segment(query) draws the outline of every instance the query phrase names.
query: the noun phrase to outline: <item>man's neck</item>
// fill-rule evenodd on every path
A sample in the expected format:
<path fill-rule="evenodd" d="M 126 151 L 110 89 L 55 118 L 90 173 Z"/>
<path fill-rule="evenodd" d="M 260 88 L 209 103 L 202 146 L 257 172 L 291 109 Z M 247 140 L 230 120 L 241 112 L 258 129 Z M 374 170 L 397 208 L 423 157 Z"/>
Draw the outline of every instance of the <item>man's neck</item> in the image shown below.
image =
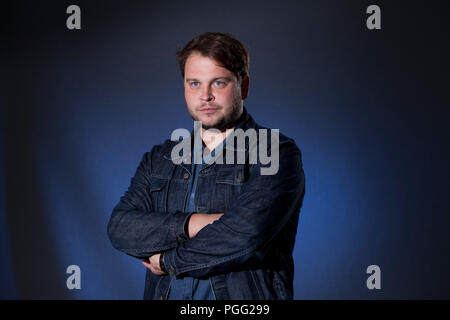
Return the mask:
<path fill-rule="evenodd" d="M 206 148 L 204 154 L 208 154 L 218 146 L 229 134 L 233 132 L 234 128 L 235 127 L 232 127 L 223 132 L 219 132 L 216 130 L 211 130 L 207 131 L 202 128 L 201 131 L 201 138 Z"/>
<path fill-rule="evenodd" d="M 218 146 L 229 134 L 233 132 L 234 129 L 239 122 L 243 118 L 244 110 L 242 106 L 239 116 L 235 119 L 233 123 L 231 123 L 232 127 L 225 130 L 226 131 L 212 130 L 205 130 L 202 126 L 200 133 L 202 141 L 205 147 L 204 155 L 208 154 Z"/>

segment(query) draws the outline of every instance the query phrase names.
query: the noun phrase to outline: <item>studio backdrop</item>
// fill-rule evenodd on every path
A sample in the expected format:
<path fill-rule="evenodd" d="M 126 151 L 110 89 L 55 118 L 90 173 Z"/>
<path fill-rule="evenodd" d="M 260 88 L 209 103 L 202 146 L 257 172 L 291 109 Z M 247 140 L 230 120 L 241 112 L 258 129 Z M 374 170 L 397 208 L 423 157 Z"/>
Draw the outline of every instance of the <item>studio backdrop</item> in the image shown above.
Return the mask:
<path fill-rule="evenodd" d="M 23 1 L 12 1 L 2 6 L 0 127 L 0 299 L 139 299 L 143 297 L 145 269 L 141 262 L 114 249 L 108 239 L 106 229 L 112 210 L 126 190 L 143 154 L 170 137 L 173 130 L 180 128 L 193 129 L 193 122 L 186 110 L 182 79 L 176 60 L 176 52 L 195 36 L 208 31 L 230 33 L 240 40 L 250 52 L 250 91 L 244 105 L 257 122 L 293 138 L 302 152 L 306 184 L 306 193 L 301 211 L 294 253 L 295 268 L 294 299 L 375 299 L 450 298 L 450 267 L 449 202 L 450 182 L 448 77 L 449 73 L 448 12 L 444 1 L 324 1 Z M 80 26 L 68 20 L 74 11 L 66 12 L 72 4 L 80 9 Z M 369 288 L 367 281 L 377 267 L 381 288 Z M 70 278 L 77 269 L 81 273 L 79 287 L 70 287 Z M 368 7 L 375 4 L 379 10 L 376 18 Z"/>

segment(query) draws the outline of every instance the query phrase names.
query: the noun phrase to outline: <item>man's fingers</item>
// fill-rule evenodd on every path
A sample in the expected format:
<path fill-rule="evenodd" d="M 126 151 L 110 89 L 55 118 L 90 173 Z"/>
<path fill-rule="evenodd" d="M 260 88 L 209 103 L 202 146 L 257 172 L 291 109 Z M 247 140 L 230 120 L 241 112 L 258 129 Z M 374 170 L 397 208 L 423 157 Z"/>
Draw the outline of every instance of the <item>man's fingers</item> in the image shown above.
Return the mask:
<path fill-rule="evenodd" d="M 154 266 L 151 261 L 147 260 L 142 260 L 143 265 L 150 270 L 153 274 L 158 275 L 163 275 L 164 273 L 159 270 L 159 266 Z"/>
<path fill-rule="evenodd" d="M 143 265 L 151 271 L 154 272 L 152 269 L 152 267 L 151 263 L 147 260 L 142 260 Z"/>
<path fill-rule="evenodd" d="M 150 267 L 150 263 L 149 263 L 144 260 L 142 260 L 143 265 L 147 267 L 148 269 Z"/>

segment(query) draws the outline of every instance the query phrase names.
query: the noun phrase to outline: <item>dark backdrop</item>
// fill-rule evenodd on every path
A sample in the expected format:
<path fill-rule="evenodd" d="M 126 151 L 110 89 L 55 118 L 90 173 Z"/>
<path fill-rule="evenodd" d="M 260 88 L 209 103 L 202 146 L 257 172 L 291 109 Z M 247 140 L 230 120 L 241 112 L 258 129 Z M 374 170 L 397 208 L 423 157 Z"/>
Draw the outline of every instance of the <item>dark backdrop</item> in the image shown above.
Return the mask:
<path fill-rule="evenodd" d="M 127 187 L 144 152 L 169 137 L 174 128 L 192 128 L 192 122 L 185 109 L 182 81 L 175 58 L 175 52 L 194 36 L 207 30 L 232 33 L 245 44 L 251 55 L 251 89 L 245 105 L 259 124 L 275 128 L 295 140 L 302 151 L 306 178 L 306 193 L 301 215 L 295 249 L 295 299 L 450 298 L 449 173 L 449 80 L 448 11 L 444 1 L 316 1 L 16 1 L 2 4 L 0 158 L 0 298 L 120 299 L 141 299 L 143 292 L 145 269 L 140 262 L 113 249 L 105 233 L 111 211 Z M 70 31 L 66 28 L 66 8 L 71 4 L 80 5 L 82 14 L 82 30 Z M 366 28 L 366 9 L 371 3 L 381 6 L 382 30 L 371 31 Z M 381 290 L 368 290 L 366 268 L 373 263 L 381 267 Z M 81 268 L 81 290 L 68 290 L 66 268 L 73 263 Z"/>

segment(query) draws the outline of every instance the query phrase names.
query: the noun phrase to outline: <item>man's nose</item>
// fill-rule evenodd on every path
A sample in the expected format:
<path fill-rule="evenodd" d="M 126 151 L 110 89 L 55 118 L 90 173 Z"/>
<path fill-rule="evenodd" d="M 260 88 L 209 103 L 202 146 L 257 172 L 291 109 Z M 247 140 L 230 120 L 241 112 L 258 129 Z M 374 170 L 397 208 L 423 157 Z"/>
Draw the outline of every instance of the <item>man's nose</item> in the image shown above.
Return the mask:
<path fill-rule="evenodd" d="M 207 86 L 207 87 L 204 88 L 201 94 L 201 95 L 200 99 L 204 101 L 213 101 L 214 99 L 214 97 L 212 93 L 211 88 Z"/>

